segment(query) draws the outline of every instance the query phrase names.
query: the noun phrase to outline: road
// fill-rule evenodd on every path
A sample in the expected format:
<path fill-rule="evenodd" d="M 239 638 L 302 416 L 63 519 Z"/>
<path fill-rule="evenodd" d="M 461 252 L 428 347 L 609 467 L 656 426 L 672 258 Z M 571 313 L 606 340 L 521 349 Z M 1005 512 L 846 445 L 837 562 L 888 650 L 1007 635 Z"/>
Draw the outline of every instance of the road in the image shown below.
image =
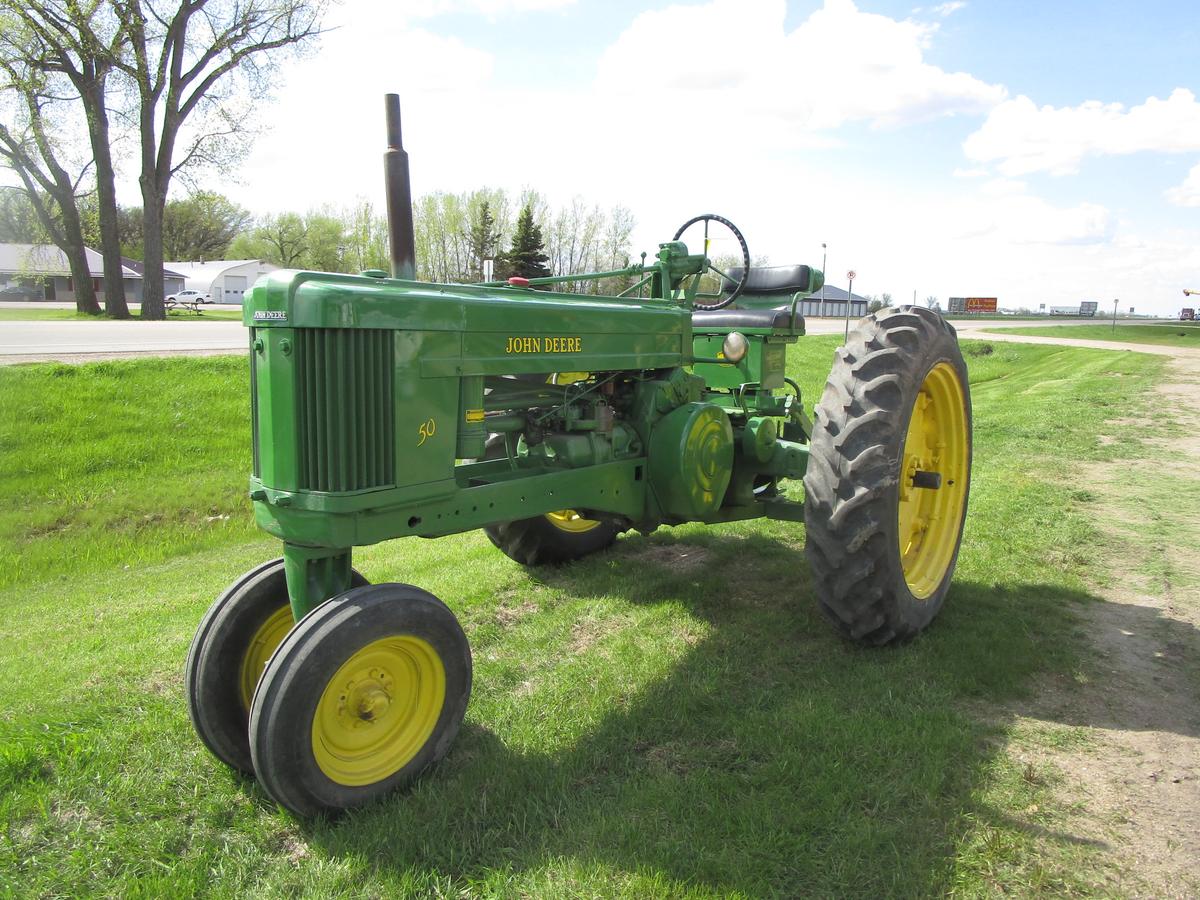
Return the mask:
<path fill-rule="evenodd" d="M 128 321 L 0 321 L 0 364 L 40 361 L 82 362 L 113 358 L 178 355 L 208 355 L 247 352 L 247 332 L 240 322 L 232 321 L 204 321 L 181 319 L 160 322 Z M 1036 324 L 1028 321 L 957 320 L 953 323 L 964 337 L 979 336 L 975 333 Z M 808 318 L 806 325 L 809 334 L 827 334 L 842 333 L 844 320 Z M 1007 339 L 1041 343 L 1064 343 L 1058 339 L 1007 336 Z M 1070 341 L 1075 345 L 1113 348 L 1114 344 L 1098 341 Z M 1054 320 L 1054 324 L 1071 325 L 1097 324 L 1097 319 L 1075 321 Z M 1173 348 L 1159 347 L 1158 352 L 1174 353 Z M 1138 345 L 1138 349 L 1155 352 L 1149 345 Z M 26 305 L 5 303 L 4 309 Z M 1136 324 L 1148 324 L 1147 320 L 1139 320 Z"/>

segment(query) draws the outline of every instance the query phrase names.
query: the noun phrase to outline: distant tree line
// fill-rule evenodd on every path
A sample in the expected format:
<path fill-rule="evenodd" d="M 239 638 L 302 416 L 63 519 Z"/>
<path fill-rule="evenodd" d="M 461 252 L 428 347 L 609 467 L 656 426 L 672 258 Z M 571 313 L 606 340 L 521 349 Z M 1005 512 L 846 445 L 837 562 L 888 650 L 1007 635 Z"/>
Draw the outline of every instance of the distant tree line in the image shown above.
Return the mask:
<path fill-rule="evenodd" d="M 414 223 L 418 279 L 443 283 L 476 282 L 484 279 L 484 260 L 494 260 L 493 279 L 502 280 L 515 275 L 532 278 L 616 269 L 628 266 L 634 217 L 620 205 L 607 211 L 576 198 L 563 208 L 552 208 L 538 192 L 526 191 L 514 201 L 502 190 L 485 188 L 463 193 L 436 192 L 414 200 Z M 339 272 L 389 268 L 386 216 L 366 200 L 344 209 L 326 206 L 303 212 L 284 212 L 253 218 L 249 212 L 222 194 L 202 191 L 165 204 L 162 217 L 162 244 L 164 260 L 264 259 L 284 267 Z M 53 243 L 24 191 L 0 191 L 0 242 Z M 117 227 L 122 257 L 143 260 L 145 219 L 141 207 L 117 207 Z M 99 245 L 98 210 L 94 197 L 79 202 L 84 243 L 92 248 Z M 629 279 L 564 285 L 559 289 L 614 293 L 628 285 Z"/>

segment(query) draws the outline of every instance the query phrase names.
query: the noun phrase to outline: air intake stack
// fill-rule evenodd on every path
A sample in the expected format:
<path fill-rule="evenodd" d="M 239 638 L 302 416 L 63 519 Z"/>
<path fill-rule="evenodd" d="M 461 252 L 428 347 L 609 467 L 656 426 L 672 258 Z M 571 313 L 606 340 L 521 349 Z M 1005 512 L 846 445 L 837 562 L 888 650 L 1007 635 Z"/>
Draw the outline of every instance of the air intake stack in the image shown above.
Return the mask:
<path fill-rule="evenodd" d="M 392 274 L 394 278 L 411 280 L 415 278 L 415 242 L 412 211 L 408 156 L 402 145 L 399 97 L 396 93 L 385 94 L 387 139 L 388 147 L 384 155 L 386 203 L 389 228 L 389 242 Z"/>

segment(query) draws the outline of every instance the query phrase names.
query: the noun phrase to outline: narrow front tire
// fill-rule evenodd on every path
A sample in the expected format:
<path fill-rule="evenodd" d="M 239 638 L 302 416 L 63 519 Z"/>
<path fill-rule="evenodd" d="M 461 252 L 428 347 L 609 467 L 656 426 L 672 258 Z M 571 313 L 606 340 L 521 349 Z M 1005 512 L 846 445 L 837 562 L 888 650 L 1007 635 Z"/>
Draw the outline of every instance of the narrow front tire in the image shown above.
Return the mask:
<path fill-rule="evenodd" d="M 404 786 L 446 754 L 463 721 L 473 677 L 469 642 L 452 612 L 434 595 L 406 584 L 380 584 L 351 590 L 325 603 L 305 617 L 284 640 L 269 663 L 253 699 L 249 728 L 251 753 L 256 774 L 265 790 L 282 806 L 303 818 L 359 807 Z"/>

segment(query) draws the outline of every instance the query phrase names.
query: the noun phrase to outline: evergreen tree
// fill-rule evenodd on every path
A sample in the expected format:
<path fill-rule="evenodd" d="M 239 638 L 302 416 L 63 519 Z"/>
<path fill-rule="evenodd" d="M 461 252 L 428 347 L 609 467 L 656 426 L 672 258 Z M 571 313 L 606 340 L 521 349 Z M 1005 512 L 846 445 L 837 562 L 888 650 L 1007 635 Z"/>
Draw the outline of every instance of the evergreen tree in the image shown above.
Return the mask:
<path fill-rule="evenodd" d="M 483 260 L 494 258 L 499 240 L 495 219 L 491 211 L 488 199 L 483 199 L 478 208 L 478 214 L 474 217 L 466 237 L 471 255 L 471 279 L 475 281 L 483 281 Z"/>
<path fill-rule="evenodd" d="M 515 276 L 530 278 L 546 277 L 552 274 L 545 264 L 549 260 L 544 250 L 544 242 L 541 229 L 534 222 L 532 205 L 526 204 L 518 217 L 510 250 L 498 259 L 498 277 L 504 279 Z"/>

